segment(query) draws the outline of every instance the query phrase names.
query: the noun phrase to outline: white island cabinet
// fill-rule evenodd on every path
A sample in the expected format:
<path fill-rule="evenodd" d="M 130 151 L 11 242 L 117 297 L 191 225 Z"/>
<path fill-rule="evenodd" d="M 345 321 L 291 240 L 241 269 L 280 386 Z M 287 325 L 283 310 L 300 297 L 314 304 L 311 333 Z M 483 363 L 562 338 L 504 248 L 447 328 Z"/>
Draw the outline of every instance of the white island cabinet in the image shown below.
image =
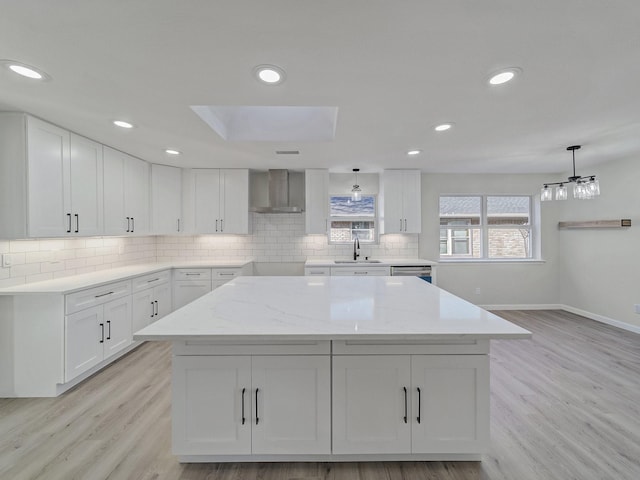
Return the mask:
<path fill-rule="evenodd" d="M 173 450 L 182 462 L 292 461 L 479 460 L 489 442 L 489 339 L 514 339 L 531 337 L 529 332 L 415 277 L 310 276 L 306 277 L 239 277 L 135 334 L 136 340 L 173 340 Z"/>

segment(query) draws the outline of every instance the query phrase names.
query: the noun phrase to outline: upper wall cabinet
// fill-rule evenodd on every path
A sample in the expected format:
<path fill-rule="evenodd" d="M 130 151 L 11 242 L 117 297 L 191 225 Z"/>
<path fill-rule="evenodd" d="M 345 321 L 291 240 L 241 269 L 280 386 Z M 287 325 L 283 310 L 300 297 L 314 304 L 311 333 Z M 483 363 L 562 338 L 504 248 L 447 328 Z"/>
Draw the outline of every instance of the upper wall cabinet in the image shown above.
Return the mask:
<path fill-rule="evenodd" d="M 184 207 L 185 219 L 189 233 L 204 234 L 249 234 L 249 169 L 192 169 L 185 171 Z"/>
<path fill-rule="evenodd" d="M 55 126 L 24 114 L 3 112 L 0 116 L 0 238 L 26 238 L 95 235 L 102 234 L 102 146 L 96 143 Z"/>
<path fill-rule="evenodd" d="M 382 198 L 381 207 L 381 233 L 421 233 L 421 172 L 417 170 L 385 170 L 382 175 L 381 194 Z"/>
<path fill-rule="evenodd" d="M 306 169 L 305 174 L 305 234 L 326 234 L 328 230 L 329 212 L 329 171 L 326 169 Z"/>
<path fill-rule="evenodd" d="M 104 227 L 106 235 L 149 234 L 149 192 L 150 172 L 149 163 L 105 146 L 104 151 Z"/>
<path fill-rule="evenodd" d="M 182 210 L 182 171 L 180 168 L 155 164 L 151 164 L 151 197 L 152 219 L 152 230 L 153 234 L 162 235 L 169 235 L 176 234 L 183 231 Z"/>

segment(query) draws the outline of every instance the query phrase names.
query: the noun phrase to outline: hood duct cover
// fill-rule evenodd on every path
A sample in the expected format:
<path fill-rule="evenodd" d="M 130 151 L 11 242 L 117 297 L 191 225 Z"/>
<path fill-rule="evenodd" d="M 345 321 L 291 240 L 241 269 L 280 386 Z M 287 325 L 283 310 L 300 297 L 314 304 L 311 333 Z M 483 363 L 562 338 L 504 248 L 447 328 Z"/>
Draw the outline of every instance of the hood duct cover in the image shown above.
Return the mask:
<path fill-rule="evenodd" d="M 273 169 L 268 171 L 268 184 L 269 206 L 252 207 L 251 211 L 259 213 L 300 213 L 304 210 L 300 207 L 290 205 L 290 194 L 289 171 L 285 169 Z"/>

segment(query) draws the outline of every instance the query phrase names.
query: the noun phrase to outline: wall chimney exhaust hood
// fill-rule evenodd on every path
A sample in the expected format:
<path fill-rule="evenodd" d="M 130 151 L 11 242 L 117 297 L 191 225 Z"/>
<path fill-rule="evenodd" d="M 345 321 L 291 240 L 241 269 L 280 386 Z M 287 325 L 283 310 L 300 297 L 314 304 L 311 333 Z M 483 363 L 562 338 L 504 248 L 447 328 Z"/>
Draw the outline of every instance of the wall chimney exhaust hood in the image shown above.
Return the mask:
<path fill-rule="evenodd" d="M 297 203 L 293 201 L 293 195 L 291 195 L 291 186 L 289 175 L 289 171 L 285 169 L 273 169 L 268 171 L 268 205 L 264 206 L 251 206 L 250 211 L 258 213 L 299 213 L 303 212 L 302 202 Z M 301 197 L 304 198 L 303 192 Z"/>

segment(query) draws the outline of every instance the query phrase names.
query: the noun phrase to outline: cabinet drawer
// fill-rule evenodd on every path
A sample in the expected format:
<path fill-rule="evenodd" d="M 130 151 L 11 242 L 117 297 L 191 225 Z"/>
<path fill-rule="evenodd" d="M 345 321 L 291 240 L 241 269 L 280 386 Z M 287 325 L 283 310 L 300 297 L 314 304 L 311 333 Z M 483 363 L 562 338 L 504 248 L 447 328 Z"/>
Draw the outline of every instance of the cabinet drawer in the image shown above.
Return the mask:
<path fill-rule="evenodd" d="M 213 280 L 222 280 L 227 281 L 231 280 L 236 277 L 242 275 L 242 268 L 215 268 L 211 270 Z"/>
<path fill-rule="evenodd" d="M 67 315 L 73 313 L 95 306 L 100 305 L 112 300 L 131 294 L 131 280 L 121 282 L 117 282 L 73 293 L 65 296 L 65 311 Z"/>
<path fill-rule="evenodd" d="M 330 267 L 305 267 L 305 276 L 329 276 L 331 272 Z"/>
<path fill-rule="evenodd" d="M 389 267 L 377 267 L 355 268 L 331 267 L 331 275 L 334 276 L 387 276 L 391 273 Z"/>
<path fill-rule="evenodd" d="M 158 272 L 150 274 L 135 278 L 132 281 L 132 286 L 133 292 L 136 292 L 151 288 L 157 285 L 168 283 L 170 279 L 170 270 L 166 270 L 164 271 Z"/>
<path fill-rule="evenodd" d="M 211 280 L 211 269 L 195 268 L 191 269 L 174 269 L 174 280 Z"/>

